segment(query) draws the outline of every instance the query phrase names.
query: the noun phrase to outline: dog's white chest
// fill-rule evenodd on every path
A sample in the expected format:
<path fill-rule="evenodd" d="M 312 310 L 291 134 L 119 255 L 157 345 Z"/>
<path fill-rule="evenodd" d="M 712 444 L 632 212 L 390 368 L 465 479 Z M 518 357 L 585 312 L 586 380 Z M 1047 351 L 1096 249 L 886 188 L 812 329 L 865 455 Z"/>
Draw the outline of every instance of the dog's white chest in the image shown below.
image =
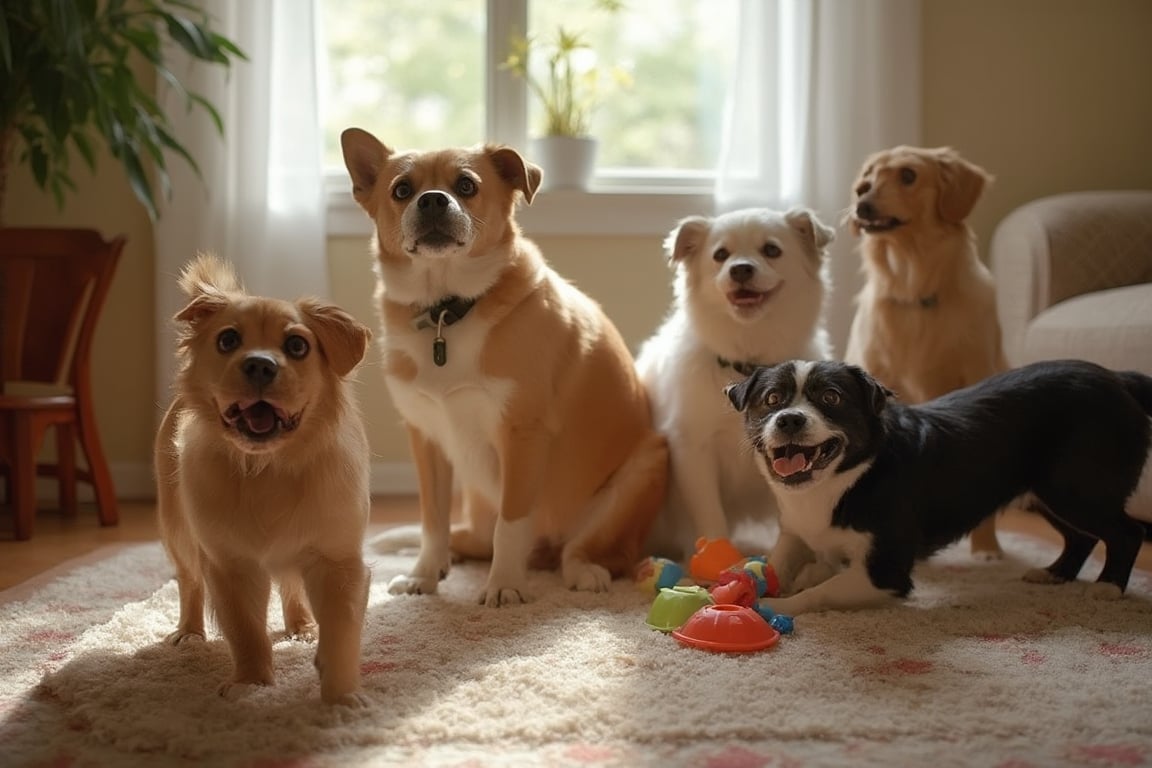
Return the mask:
<path fill-rule="evenodd" d="M 778 494 L 780 505 L 780 527 L 803 540 L 813 551 L 833 557 L 856 561 L 862 559 L 869 549 L 871 536 L 865 533 L 832 525 L 833 511 L 840 498 L 865 469 L 859 468 L 813 487 L 798 492 L 785 490 Z"/>
<path fill-rule="evenodd" d="M 484 375 L 480 368 L 479 353 L 488 329 L 486 324 L 470 318 L 442 331 L 445 342 L 445 365 L 436 365 L 433 359 L 434 330 L 394 335 L 384 341 L 385 350 L 393 348 L 403 352 L 417 362 L 417 375 L 409 380 L 386 374 L 385 379 L 395 406 L 405 420 L 439 445 L 465 486 L 479 490 L 491 499 L 497 499 L 499 470 L 496 445 L 505 408 L 514 391 L 514 381 Z"/>

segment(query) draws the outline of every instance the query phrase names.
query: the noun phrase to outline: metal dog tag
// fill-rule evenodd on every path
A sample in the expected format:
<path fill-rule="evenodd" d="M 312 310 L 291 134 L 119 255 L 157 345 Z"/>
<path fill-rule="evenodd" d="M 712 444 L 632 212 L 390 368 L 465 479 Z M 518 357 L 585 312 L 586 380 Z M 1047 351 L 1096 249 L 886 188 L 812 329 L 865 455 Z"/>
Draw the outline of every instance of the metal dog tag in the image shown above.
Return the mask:
<path fill-rule="evenodd" d="M 445 366 L 447 360 L 446 341 L 442 336 L 443 321 L 448 309 L 442 309 L 437 320 L 437 327 L 436 336 L 433 341 L 433 362 L 439 367 Z"/>

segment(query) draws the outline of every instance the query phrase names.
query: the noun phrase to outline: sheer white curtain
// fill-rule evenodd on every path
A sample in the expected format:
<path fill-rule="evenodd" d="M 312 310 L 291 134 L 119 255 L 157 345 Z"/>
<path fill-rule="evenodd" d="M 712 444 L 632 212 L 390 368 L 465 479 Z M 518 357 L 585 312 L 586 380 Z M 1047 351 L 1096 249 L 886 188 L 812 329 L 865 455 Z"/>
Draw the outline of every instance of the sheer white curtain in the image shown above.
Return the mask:
<path fill-rule="evenodd" d="M 920 143 L 920 0 L 743 0 L 735 83 L 730 86 L 715 201 L 718 212 L 748 206 L 786 207 L 801 204 L 813 209 L 825 223 L 838 226 L 851 201 L 851 185 L 864 158 L 873 151 L 903 143 Z M 852 300 L 860 284 L 858 262 L 847 227 L 840 227 L 830 252 L 834 288 L 826 317 L 838 353 L 842 353 L 853 311 Z"/>
<path fill-rule="evenodd" d="M 328 292 L 322 173 L 322 144 L 318 119 L 316 73 L 317 37 L 315 0 L 200 0 L 213 19 L 216 31 L 237 43 L 247 56 L 225 73 L 221 67 L 187 66 L 179 54 L 173 54 L 173 69 L 189 89 L 206 97 L 218 110 L 224 124 L 223 137 L 203 109 L 187 110 L 185 96 L 158 82 L 159 97 L 175 127 L 177 136 L 197 161 L 203 177 L 199 178 L 178 158 L 171 158 L 172 194 L 155 229 L 156 249 L 157 394 L 159 402 L 167 402 L 174 366 L 174 338 L 171 319 L 185 301 L 175 283 L 181 266 L 199 250 L 212 250 L 234 262 L 249 291 L 290 299 L 305 295 L 325 296 Z"/>

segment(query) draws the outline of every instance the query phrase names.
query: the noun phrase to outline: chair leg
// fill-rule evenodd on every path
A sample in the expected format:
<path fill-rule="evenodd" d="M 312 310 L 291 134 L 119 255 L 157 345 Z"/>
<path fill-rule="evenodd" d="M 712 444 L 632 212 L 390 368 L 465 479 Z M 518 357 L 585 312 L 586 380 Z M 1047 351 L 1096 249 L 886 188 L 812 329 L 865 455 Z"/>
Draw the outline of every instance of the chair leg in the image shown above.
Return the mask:
<path fill-rule="evenodd" d="M 84 453 L 95 495 L 100 523 L 105 527 L 118 524 L 118 514 L 116 494 L 109 469 L 103 452 L 91 405 L 82 401 L 78 405 L 78 438 Z"/>
<path fill-rule="evenodd" d="M 59 501 L 62 513 L 66 516 L 74 517 L 77 513 L 76 445 L 73 424 L 58 424 L 56 429 L 57 469 L 57 477 Z"/>
<path fill-rule="evenodd" d="M 14 418 L 14 432 L 16 449 L 12 465 L 9 486 L 10 498 L 14 513 L 14 535 L 17 540 L 26 540 L 31 539 L 36 508 L 36 464 L 39 446 L 39 441 L 30 417 L 22 414 Z"/>

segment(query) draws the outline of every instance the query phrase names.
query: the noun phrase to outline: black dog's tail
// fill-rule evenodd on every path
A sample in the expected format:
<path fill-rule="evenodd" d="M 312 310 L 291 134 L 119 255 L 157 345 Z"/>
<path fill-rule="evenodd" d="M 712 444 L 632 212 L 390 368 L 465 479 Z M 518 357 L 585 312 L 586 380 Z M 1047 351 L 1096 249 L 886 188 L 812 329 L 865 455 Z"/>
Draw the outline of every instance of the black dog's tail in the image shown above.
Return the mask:
<path fill-rule="evenodd" d="M 1124 386 L 1149 416 L 1152 416 L 1152 377 L 1133 371 L 1123 371 L 1118 373 Z"/>

